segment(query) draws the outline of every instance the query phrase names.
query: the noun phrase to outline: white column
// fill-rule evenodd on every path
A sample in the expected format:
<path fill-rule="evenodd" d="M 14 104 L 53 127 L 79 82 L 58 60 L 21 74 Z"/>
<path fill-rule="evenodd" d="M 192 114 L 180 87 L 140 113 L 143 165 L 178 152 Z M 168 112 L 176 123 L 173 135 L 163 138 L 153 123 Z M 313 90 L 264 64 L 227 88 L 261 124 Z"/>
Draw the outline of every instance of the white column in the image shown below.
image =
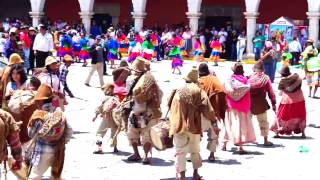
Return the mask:
<path fill-rule="evenodd" d="M 44 15 L 44 13 L 42 12 L 29 12 L 30 15 L 32 19 L 32 25 L 33 27 L 37 27 L 39 24 L 41 19 Z"/>
<path fill-rule="evenodd" d="M 43 9 L 44 9 L 45 0 L 30 0 L 31 7 L 31 11 L 29 13 L 30 17 L 31 15 L 32 21 L 32 25 L 33 27 L 37 27 L 39 24 L 41 19 L 44 15 Z"/>
<path fill-rule="evenodd" d="M 146 13 L 140 12 L 134 12 L 130 13 L 132 14 L 134 21 L 134 27 L 136 32 L 138 32 L 142 29 L 143 25 L 143 22 L 146 15 Z"/>
<path fill-rule="evenodd" d="M 80 12 L 79 14 L 82 20 L 82 22 L 84 25 L 85 29 L 88 35 L 90 33 L 91 23 L 91 19 L 93 15 L 93 13 L 91 12 Z"/>
<path fill-rule="evenodd" d="M 147 13 L 145 12 L 146 8 L 146 6 L 147 0 L 132 0 L 133 10 L 133 12 L 131 13 L 134 20 L 134 27 L 136 31 L 140 31 L 142 29 L 143 25 L 144 18 L 146 17 Z"/>
<path fill-rule="evenodd" d="M 91 19 L 94 13 L 93 14 L 93 10 L 94 0 L 78 0 L 79 2 L 80 7 L 81 11 L 79 14 L 82 20 L 82 22 L 84 25 L 85 29 L 88 35 L 89 32 L 90 34 L 91 23 Z"/>
<path fill-rule="evenodd" d="M 252 41 L 255 35 L 256 29 L 256 20 L 259 14 L 260 13 L 254 12 L 245 12 L 244 14 L 246 19 L 247 19 L 247 51 L 247 57 L 250 58 L 254 57 L 253 48 L 253 43 Z"/>
<path fill-rule="evenodd" d="M 315 45 L 317 45 L 319 36 L 319 23 L 320 13 L 318 12 L 307 12 L 308 17 L 309 21 L 309 39 L 313 40 L 315 43 Z"/>
<path fill-rule="evenodd" d="M 189 20 L 189 25 L 191 30 L 196 34 L 197 34 L 199 23 L 199 19 L 201 15 L 201 13 L 193 13 L 187 12 L 186 14 Z"/>

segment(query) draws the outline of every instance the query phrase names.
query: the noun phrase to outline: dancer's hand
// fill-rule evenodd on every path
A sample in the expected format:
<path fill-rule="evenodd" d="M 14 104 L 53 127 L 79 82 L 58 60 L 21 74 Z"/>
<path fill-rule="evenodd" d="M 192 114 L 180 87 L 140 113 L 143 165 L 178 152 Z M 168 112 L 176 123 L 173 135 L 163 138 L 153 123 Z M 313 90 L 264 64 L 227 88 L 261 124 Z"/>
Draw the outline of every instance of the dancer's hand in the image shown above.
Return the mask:
<path fill-rule="evenodd" d="M 12 164 L 11 169 L 12 170 L 17 170 L 21 169 L 22 165 L 22 162 L 20 161 L 16 161 Z"/>

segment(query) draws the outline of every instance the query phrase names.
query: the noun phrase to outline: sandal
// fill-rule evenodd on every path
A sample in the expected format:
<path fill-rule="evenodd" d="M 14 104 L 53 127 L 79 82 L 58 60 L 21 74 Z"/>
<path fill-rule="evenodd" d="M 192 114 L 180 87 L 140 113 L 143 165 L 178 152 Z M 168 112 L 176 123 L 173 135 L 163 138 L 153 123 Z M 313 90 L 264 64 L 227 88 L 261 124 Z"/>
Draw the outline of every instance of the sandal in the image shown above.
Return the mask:
<path fill-rule="evenodd" d="M 198 174 L 195 175 L 194 174 L 192 179 L 195 180 L 201 180 L 202 178 L 203 177 Z"/>
<path fill-rule="evenodd" d="M 263 146 L 268 147 L 275 145 L 271 142 L 269 141 L 268 141 L 264 143 Z"/>
<path fill-rule="evenodd" d="M 215 161 L 215 157 L 213 156 L 209 156 L 208 159 L 209 162 L 214 162 Z"/>
<path fill-rule="evenodd" d="M 93 154 L 104 154 L 102 150 L 96 150 L 98 151 L 94 151 Z"/>
<path fill-rule="evenodd" d="M 134 155 L 129 156 L 127 159 L 127 160 L 132 162 L 136 162 L 141 160 L 141 157 L 138 155 L 132 154 Z"/>
<path fill-rule="evenodd" d="M 150 162 L 149 158 L 144 158 L 142 164 L 145 165 L 149 165 L 150 163 Z"/>

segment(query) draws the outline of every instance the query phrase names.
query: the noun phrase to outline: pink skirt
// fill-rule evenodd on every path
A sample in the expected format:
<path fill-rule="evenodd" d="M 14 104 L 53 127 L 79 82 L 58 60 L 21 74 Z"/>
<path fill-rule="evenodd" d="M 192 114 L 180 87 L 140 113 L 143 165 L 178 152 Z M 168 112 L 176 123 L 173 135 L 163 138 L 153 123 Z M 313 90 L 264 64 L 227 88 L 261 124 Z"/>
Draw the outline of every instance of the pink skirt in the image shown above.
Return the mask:
<path fill-rule="evenodd" d="M 237 110 L 231 108 L 227 110 L 227 117 L 225 121 L 225 129 L 224 142 L 232 141 L 235 144 L 240 145 L 242 144 L 255 142 L 256 140 L 255 134 L 251 117 L 250 113 L 241 112 Z"/>

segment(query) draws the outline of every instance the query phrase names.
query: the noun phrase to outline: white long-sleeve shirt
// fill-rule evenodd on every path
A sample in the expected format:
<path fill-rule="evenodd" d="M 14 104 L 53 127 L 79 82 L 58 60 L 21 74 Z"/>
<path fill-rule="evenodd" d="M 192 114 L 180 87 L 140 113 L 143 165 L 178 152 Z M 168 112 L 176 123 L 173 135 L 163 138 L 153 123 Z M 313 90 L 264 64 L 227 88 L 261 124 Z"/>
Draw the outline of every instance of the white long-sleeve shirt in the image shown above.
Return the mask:
<path fill-rule="evenodd" d="M 43 36 L 41 33 L 38 33 L 35 38 L 34 44 L 33 47 L 34 50 L 46 52 L 52 51 L 54 47 L 53 40 L 53 38 L 51 34 L 47 33 L 46 32 Z"/>
<path fill-rule="evenodd" d="M 302 52 L 302 48 L 300 43 L 298 41 L 294 40 L 295 41 L 290 42 L 288 46 L 289 48 L 289 52 Z"/>

